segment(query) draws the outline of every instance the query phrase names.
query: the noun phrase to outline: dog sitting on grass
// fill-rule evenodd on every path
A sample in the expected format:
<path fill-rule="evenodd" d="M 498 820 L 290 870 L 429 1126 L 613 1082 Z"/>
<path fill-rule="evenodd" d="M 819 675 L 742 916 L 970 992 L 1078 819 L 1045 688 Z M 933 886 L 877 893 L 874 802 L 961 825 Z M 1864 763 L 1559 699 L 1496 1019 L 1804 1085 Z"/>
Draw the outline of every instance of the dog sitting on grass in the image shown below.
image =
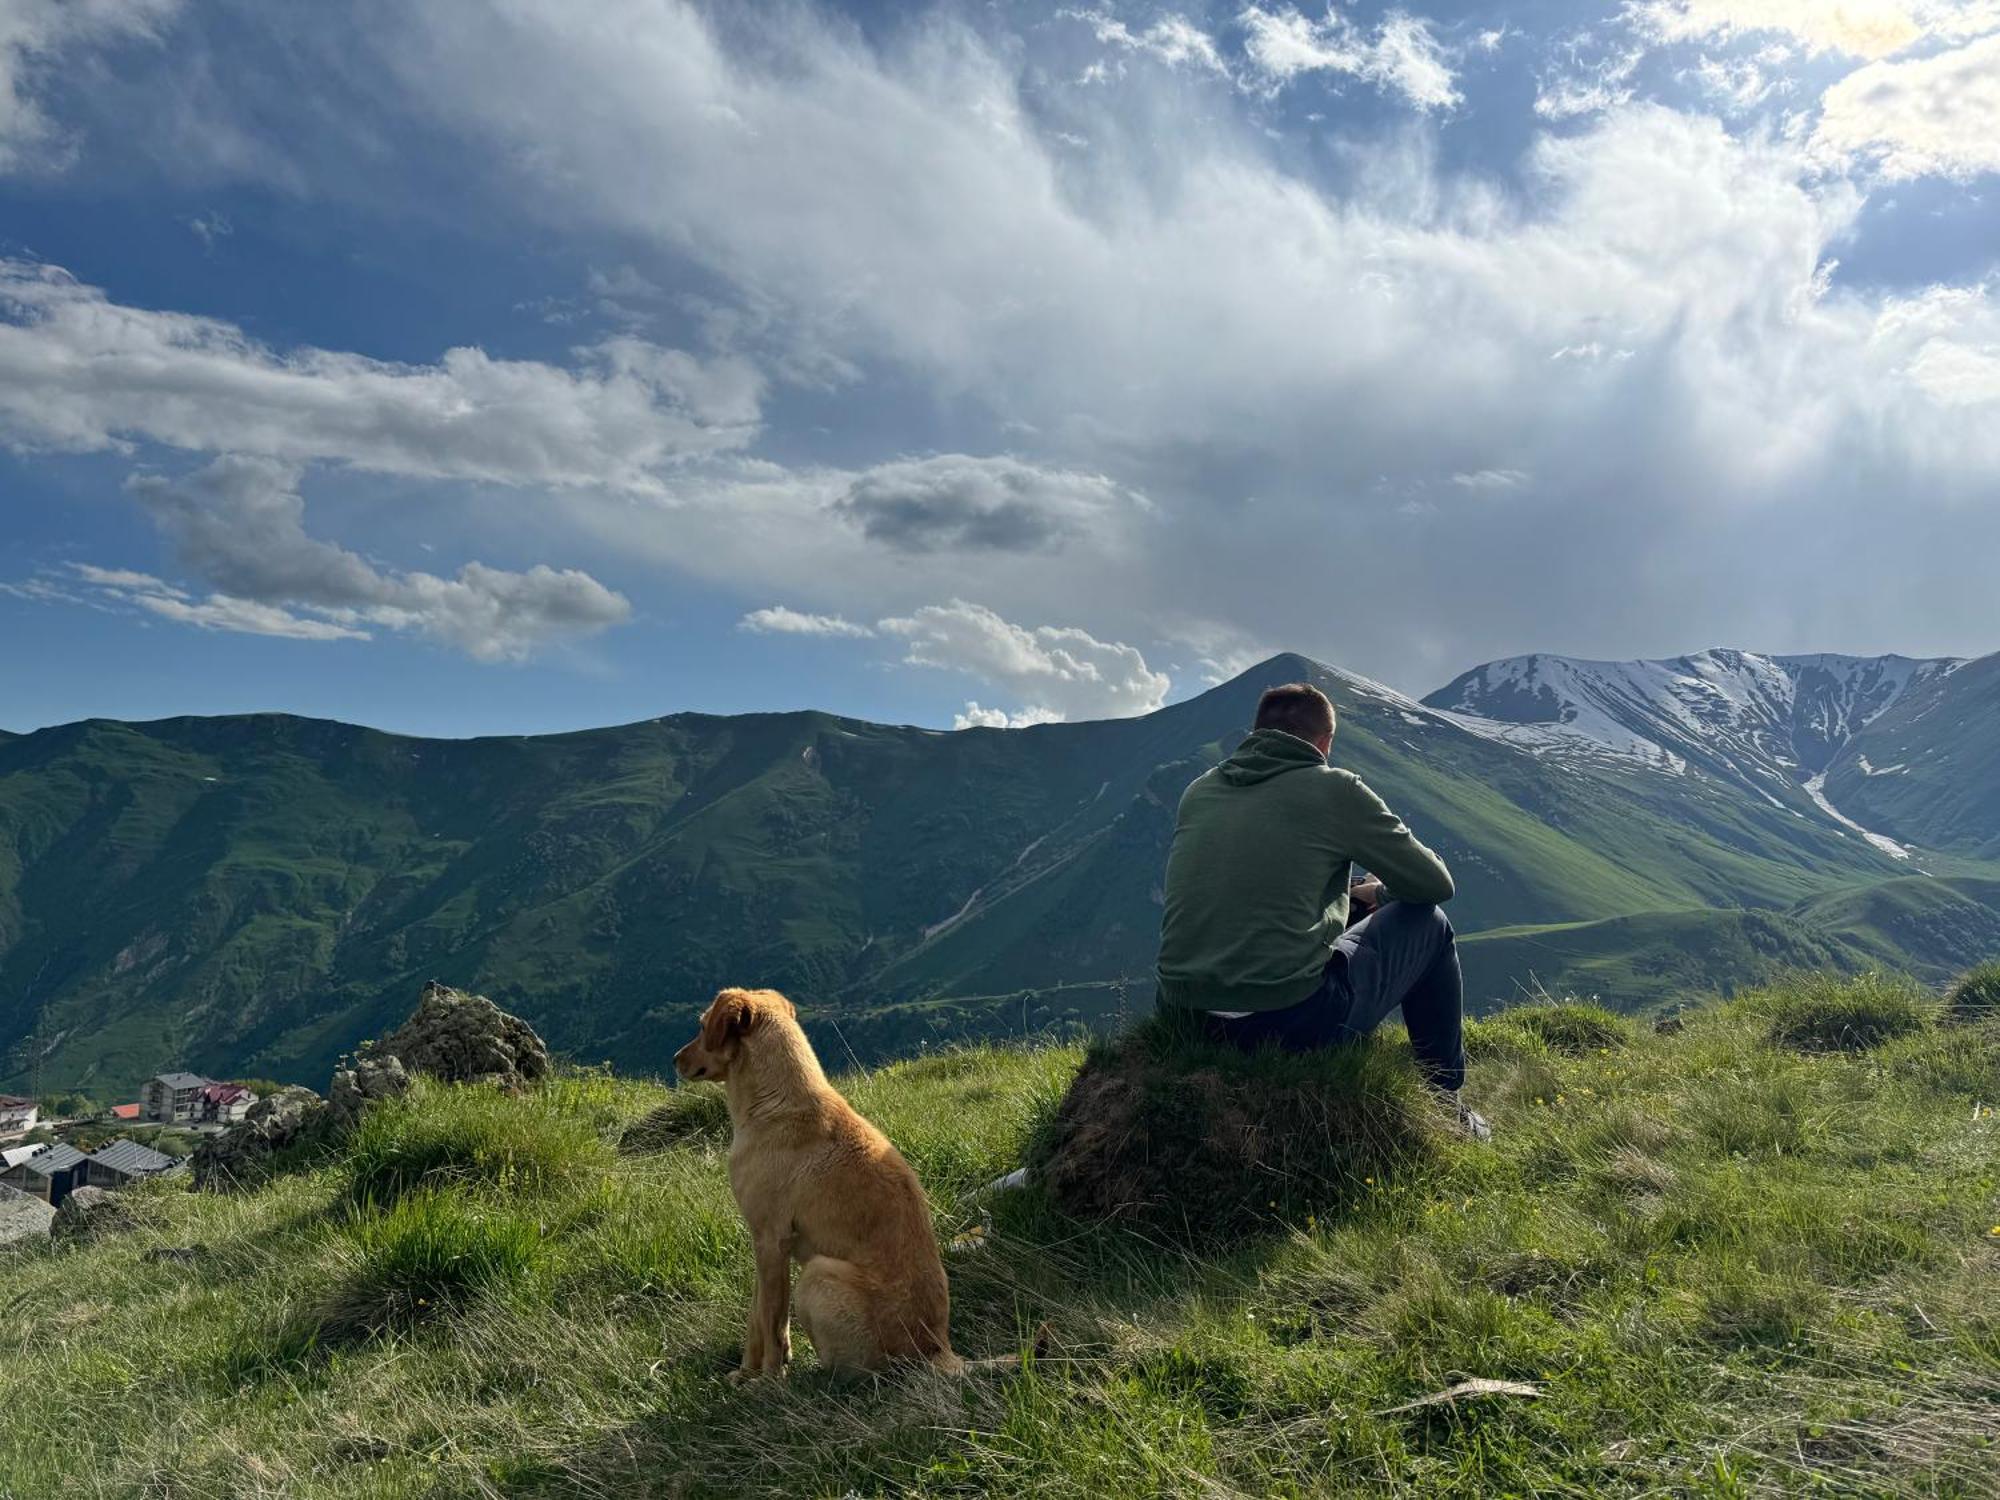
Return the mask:
<path fill-rule="evenodd" d="M 699 1034 L 675 1055 L 675 1068 L 682 1079 L 722 1081 L 734 1135 L 728 1164 L 732 1189 L 753 1238 L 756 1278 L 741 1365 L 731 1381 L 784 1373 L 790 1354 L 789 1306 L 793 1299 L 823 1368 L 849 1376 L 909 1361 L 955 1375 L 967 1368 L 948 1341 L 949 1292 L 925 1194 L 914 1172 L 892 1144 L 829 1084 L 788 999 L 777 991 L 731 988 L 720 991 L 702 1016 Z M 795 1288 L 790 1277 L 794 1259 L 800 1267 Z"/>

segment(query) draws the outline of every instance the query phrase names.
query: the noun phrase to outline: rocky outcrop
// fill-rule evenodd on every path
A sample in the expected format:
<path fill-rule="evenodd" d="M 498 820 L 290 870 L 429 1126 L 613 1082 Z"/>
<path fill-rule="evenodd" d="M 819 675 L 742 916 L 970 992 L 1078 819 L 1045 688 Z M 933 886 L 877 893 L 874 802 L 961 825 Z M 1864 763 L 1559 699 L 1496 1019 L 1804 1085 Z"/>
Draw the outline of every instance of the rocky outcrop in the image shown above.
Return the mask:
<path fill-rule="evenodd" d="M 256 1103 L 242 1122 L 224 1135 L 206 1138 L 196 1149 L 192 1171 L 197 1189 L 228 1190 L 251 1187 L 352 1130 L 371 1106 L 404 1093 L 418 1072 L 448 1083 L 488 1082 L 513 1090 L 549 1075 L 549 1050 L 532 1028 L 485 997 L 467 994 L 434 981 L 426 985 L 417 1008 L 399 1028 L 381 1041 L 366 1044 L 335 1068 L 325 1101 L 303 1087 L 288 1087 Z"/>
<path fill-rule="evenodd" d="M 418 1008 L 400 1028 L 380 1042 L 375 1052 L 400 1058 L 407 1071 L 425 1073 L 446 1082 L 492 1082 L 511 1089 L 548 1076 L 551 1061 L 544 1042 L 526 1022 L 504 1011 L 484 996 L 472 995 L 432 981 L 425 986 Z"/>
<path fill-rule="evenodd" d="M 101 1187 L 85 1186 L 71 1190 L 57 1210 L 50 1227 L 51 1239 L 57 1242 L 83 1243 L 130 1231 L 138 1227 L 141 1221 L 122 1194 Z"/>
<path fill-rule="evenodd" d="M 194 1153 L 192 1170 L 196 1189 L 226 1191 L 253 1187 L 275 1173 L 285 1157 L 303 1153 L 330 1133 L 331 1113 L 328 1104 L 310 1089 L 291 1085 L 258 1101 L 239 1124 L 223 1135 L 204 1138 Z"/>
<path fill-rule="evenodd" d="M 398 1055 L 377 1050 L 372 1046 L 365 1046 L 360 1053 L 337 1066 L 329 1085 L 328 1102 L 329 1118 L 338 1129 L 351 1130 L 371 1103 L 403 1094 L 409 1087 L 410 1075 Z"/>
<path fill-rule="evenodd" d="M 0 1183 L 0 1250 L 19 1245 L 31 1245 L 48 1241 L 55 1213 L 44 1200 Z"/>

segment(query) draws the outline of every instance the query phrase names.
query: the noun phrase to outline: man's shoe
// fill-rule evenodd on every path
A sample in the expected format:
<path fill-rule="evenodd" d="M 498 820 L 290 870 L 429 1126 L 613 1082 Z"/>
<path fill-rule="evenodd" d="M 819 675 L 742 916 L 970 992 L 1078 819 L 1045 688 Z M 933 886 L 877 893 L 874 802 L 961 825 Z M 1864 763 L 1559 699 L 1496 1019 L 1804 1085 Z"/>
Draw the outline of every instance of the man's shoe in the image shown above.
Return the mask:
<path fill-rule="evenodd" d="M 1439 1089 L 1438 1096 L 1451 1118 L 1454 1131 L 1464 1139 L 1482 1143 L 1491 1141 L 1493 1133 L 1491 1125 L 1482 1115 L 1465 1105 L 1457 1092 Z"/>

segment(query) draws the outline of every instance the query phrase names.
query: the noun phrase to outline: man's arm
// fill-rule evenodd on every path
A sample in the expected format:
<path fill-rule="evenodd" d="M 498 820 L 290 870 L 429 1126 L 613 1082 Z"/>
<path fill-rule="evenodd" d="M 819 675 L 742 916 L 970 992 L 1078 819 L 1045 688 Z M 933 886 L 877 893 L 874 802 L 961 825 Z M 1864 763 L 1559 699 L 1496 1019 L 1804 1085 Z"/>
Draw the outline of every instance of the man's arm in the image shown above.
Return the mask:
<path fill-rule="evenodd" d="M 1353 857 L 1383 884 L 1390 899 L 1437 905 L 1450 900 L 1455 892 L 1454 882 L 1443 860 L 1415 837 L 1401 819 L 1360 779 L 1349 774 L 1342 776 L 1347 797 L 1342 814 Z"/>

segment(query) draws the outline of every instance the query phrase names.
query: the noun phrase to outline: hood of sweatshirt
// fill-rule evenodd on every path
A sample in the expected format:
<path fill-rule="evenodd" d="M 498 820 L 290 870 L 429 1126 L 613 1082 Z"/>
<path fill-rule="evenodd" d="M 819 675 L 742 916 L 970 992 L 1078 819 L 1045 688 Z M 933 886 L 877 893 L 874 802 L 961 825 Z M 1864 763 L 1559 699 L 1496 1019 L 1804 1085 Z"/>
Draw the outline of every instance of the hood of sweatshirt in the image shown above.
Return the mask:
<path fill-rule="evenodd" d="M 1280 730 L 1259 728 L 1245 738 L 1231 755 L 1216 767 L 1216 775 L 1230 785 L 1251 785 L 1291 771 L 1325 766 L 1326 759 L 1312 743 Z"/>

